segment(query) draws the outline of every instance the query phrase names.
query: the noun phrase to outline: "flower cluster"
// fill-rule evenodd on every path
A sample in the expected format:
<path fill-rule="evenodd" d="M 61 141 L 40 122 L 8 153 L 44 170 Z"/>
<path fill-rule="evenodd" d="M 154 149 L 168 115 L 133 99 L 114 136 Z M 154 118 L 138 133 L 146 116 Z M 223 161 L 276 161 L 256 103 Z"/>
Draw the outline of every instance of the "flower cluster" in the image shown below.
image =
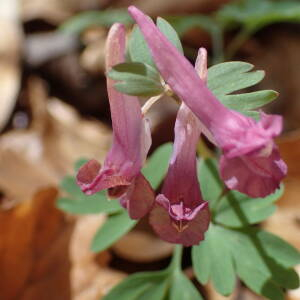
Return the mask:
<path fill-rule="evenodd" d="M 196 146 L 201 133 L 205 135 L 223 152 L 220 159 L 220 173 L 227 187 L 255 197 L 263 197 L 275 191 L 287 171 L 286 165 L 281 159 L 273 138 L 281 133 L 282 121 L 280 116 L 261 114 L 260 120 L 256 122 L 252 119 L 225 107 L 206 86 L 207 66 L 205 49 L 200 49 L 195 67 L 180 53 L 158 29 L 150 18 L 145 15 L 135 7 L 131 6 L 129 12 L 139 27 L 147 43 L 154 61 L 161 76 L 170 88 L 182 101 L 175 123 L 175 135 L 173 153 L 169 163 L 169 168 L 160 194 L 156 196 L 147 179 L 140 173 L 151 143 L 151 136 L 148 122 L 141 110 L 138 98 L 120 93 L 114 89 L 114 80 L 107 78 L 107 85 L 113 128 L 113 143 L 102 167 L 96 160 L 91 160 L 80 169 L 77 175 L 77 182 L 85 194 L 91 194 L 108 188 L 108 195 L 119 199 L 121 204 L 127 209 L 131 218 L 138 219 L 150 212 L 150 223 L 157 234 L 166 241 L 187 246 L 198 244 L 204 237 L 204 232 L 208 229 L 210 217 L 207 203 L 202 198 L 196 171 Z M 110 30 L 107 41 L 106 58 L 106 71 L 110 70 L 112 66 L 124 62 L 126 49 L 125 40 L 125 30 L 122 24 L 114 24 Z"/>

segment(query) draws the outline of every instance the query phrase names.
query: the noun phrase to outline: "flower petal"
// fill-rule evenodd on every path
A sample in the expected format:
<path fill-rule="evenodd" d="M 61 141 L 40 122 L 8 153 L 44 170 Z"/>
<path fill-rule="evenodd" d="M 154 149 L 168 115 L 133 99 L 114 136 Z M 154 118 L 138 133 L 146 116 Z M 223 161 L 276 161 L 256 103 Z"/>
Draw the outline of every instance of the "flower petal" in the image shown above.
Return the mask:
<path fill-rule="evenodd" d="M 204 234 L 207 230 L 209 226 L 210 214 L 207 205 L 202 209 L 198 211 L 197 215 L 190 221 L 188 222 L 187 226 L 183 231 L 179 232 L 173 224 L 168 212 L 165 208 L 158 204 L 155 204 L 155 206 L 151 212 L 150 215 L 149 221 L 156 234 L 160 236 L 164 240 L 173 243 L 181 244 L 187 247 L 190 246 L 199 244 L 200 241 L 204 239 Z"/>
<path fill-rule="evenodd" d="M 220 172 L 222 178 L 229 189 L 234 189 L 253 197 L 264 197 L 275 191 L 286 174 L 287 170 L 287 166 L 281 158 L 275 145 L 271 154 L 267 157 L 254 154 L 250 154 L 232 158 L 228 158 L 223 155 L 220 161 Z"/>
<path fill-rule="evenodd" d="M 130 183 L 125 177 L 120 175 L 112 169 L 101 169 L 101 165 L 95 160 L 90 160 L 80 168 L 77 174 L 76 179 L 77 183 L 80 187 L 82 191 L 88 195 L 93 194 L 101 190 L 107 189 L 118 186 L 126 186 L 130 184 Z"/>
<path fill-rule="evenodd" d="M 121 205 L 126 208 L 127 208 L 129 215 L 132 219 L 139 219 L 143 217 L 150 211 L 153 206 L 155 198 L 155 194 L 151 186 L 144 176 L 140 172 L 139 174 L 123 196 L 120 199 Z"/>

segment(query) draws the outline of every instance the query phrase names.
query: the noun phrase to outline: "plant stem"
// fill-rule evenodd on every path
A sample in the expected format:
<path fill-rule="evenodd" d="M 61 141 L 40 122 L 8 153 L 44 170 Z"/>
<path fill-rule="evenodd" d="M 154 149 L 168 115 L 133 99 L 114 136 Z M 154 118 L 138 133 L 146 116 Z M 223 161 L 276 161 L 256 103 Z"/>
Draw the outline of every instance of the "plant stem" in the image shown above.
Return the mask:
<path fill-rule="evenodd" d="M 169 269 L 174 270 L 181 270 L 182 258 L 183 246 L 181 245 L 176 245 L 174 250 L 170 265 L 169 264 Z"/>

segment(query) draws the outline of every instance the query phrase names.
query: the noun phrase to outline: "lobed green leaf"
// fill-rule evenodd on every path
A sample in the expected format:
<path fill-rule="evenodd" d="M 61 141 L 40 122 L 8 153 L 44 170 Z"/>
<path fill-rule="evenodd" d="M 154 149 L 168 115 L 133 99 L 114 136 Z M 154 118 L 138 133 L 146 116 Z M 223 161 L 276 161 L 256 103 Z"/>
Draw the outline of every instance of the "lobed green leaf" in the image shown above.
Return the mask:
<path fill-rule="evenodd" d="M 299 287 L 299 279 L 297 273 L 290 268 L 299 262 L 299 255 L 298 251 L 277 237 L 260 229 L 249 227 L 237 230 L 222 227 L 218 225 L 211 225 L 205 240 L 198 246 L 194 246 L 192 250 L 192 260 L 197 279 L 202 283 L 206 283 L 210 278 L 219 293 L 226 295 L 232 291 L 233 287 L 232 283 L 236 275 L 241 278 L 248 287 L 257 293 L 271 299 L 284 299 L 283 289 L 291 289 Z"/>
<path fill-rule="evenodd" d="M 214 218 L 214 221 L 220 224 L 231 227 L 243 227 L 247 226 L 251 224 L 256 224 L 264 220 L 274 213 L 276 207 L 272 204 L 276 201 L 282 196 L 283 192 L 283 187 L 274 193 L 263 198 L 251 198 L 244 194 L 240 193 L 236 191 L 232 191 L 228 192 L 225 196 L 220 199 L 220 205 L 219 205 Z"/>
<path fill-rule="evenodd" d="M 228 242 L 222 231 L 216 226 L 211 224 L 210 228 L 206 235 L 206 239 L 198 246 L 194 246 L 192 250 L 192 257 L 193 265 L 197 279 L 204 284 L 207 282 L 209 277 L 210 277 L 216 290 L 223 295 L 230 295 L 235 287 L 236 279 L 232 255 L 228 246 Z"/>
<path fill-rule="evenodd" d="M 95 235 L 92 242 L 91 249 L 94 252 L 100 252 L 108 248 L 120 238 L 134 227 L 137 221 L 130 219 L 126 210 L 123 210 L 120 212 L 109 216 L 107 220 L 99 229 Z"/>
<path fill-rule="evenodd" d="M 159 75 L 155 69 L 149 65 L 137 62 L 133 62 L 131 63 L 122 63 L 115 66 L 109 71 L 108 76 L 112 79 L 120 82 L 115 83 L 114 87 L 119 91 L 126 94 L 138 96 L 154 96 L 159 94 L 163 92 L 163 87 L 162 87 Z"/>
<path fill-rule="evenodd" d="M 170 289 L 170 298 L 168 299 L 177 300 L 203 300 L 202 296 L 200 294 L 195 287 L 191 282 L 185 275 L 185 274 L 178 270 L 176 270 L 173 275 L 172 279 L 172 283 Z M 157 298 L 153 298 L 151 299 L 155 299 Z"/>

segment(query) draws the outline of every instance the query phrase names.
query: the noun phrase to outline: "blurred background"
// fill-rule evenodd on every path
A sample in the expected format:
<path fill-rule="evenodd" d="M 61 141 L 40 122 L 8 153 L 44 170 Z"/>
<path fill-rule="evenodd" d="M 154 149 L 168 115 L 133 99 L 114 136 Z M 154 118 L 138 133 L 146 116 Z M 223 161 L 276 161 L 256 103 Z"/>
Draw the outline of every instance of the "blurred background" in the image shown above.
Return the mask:
<path fill-rule="evenodd" d="M 161 241 L 153 235 L 143 220 L 135 229 L 120 240 L 108 250 L 96 255 L 89 251 L 91 238 L 105 220 L 105 215 L 70 216 L 55 208 L 55 201 L 61 193 L 59 183 L 66 174 L 72 174 L 74 162 L 81 157 L 94 158 L 102 161 L 111 144 L 111 128 L 104 70 L 105 40 L 110 25 L 116 21 L 126 23 L 129 31 L 133 22 L 126 12 L 127 5 L 135 5 L 152 17 L 161 16 L 169 20 L 182 38 L 186 56 L 193 62 L 199 46 L 208 48 L 210 64 L 231 60 L 242 60 L 254 64 L 256 69 L 266 70 L 266 78 L 254 89 L 274 89 L 280 93 L 277 101 L 265 108 L 266 112 L 283 114 L 285 122 L 283 134 L 278 140 L 280 150 L 289 167 L 289 174 L 285 181 L 285 193 L 278 203 L 279 207 L 275 214 L 263 224 L 264 228 L 279 235 L 299 249 L 300 215 L 300 129 L 300 1 L 245 0 L 241 1 L 219 0 L 42 0 L 0 0 L 0 232 L 0 300 L 93 300 L 100 299 L 113 286 L 132 272 L 158 269 L 167 265 L 173 246 Z M 151 151 L 161 144 L 173 140 L 173 128 L 177 107 L 172 101 L 160 101 L 150 112 L 153 134 L 153 145 Z M 260 299 L 240 284 L 228 299 Z M 212 300 L 227 299 L 216 294 L 209 284 L 199 288 L 205 297 Z M 287 299 L 293 300 L 300 299 L 300 290 L 287 292 Z M 186 261 L 186 274 L 193 279 L 193 273 Z"/>

